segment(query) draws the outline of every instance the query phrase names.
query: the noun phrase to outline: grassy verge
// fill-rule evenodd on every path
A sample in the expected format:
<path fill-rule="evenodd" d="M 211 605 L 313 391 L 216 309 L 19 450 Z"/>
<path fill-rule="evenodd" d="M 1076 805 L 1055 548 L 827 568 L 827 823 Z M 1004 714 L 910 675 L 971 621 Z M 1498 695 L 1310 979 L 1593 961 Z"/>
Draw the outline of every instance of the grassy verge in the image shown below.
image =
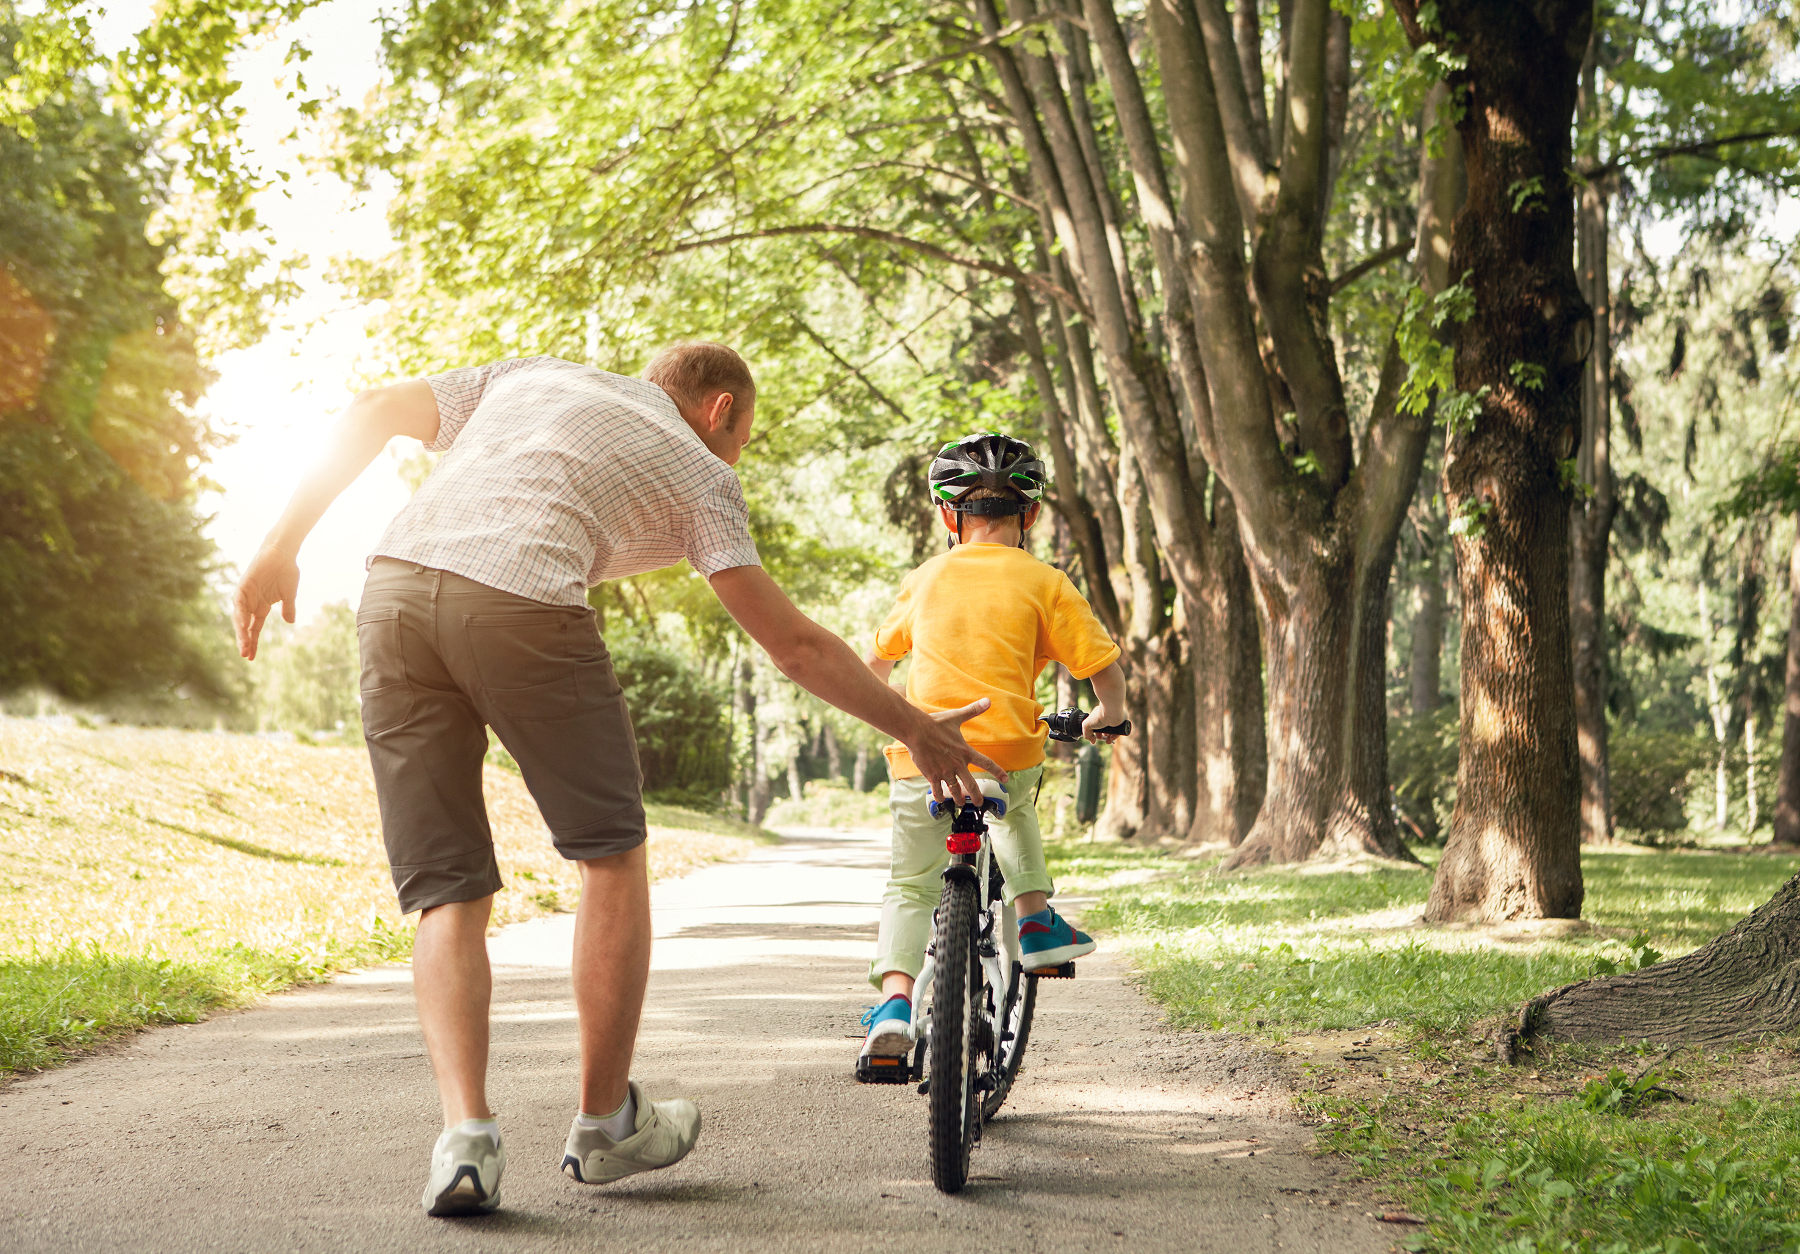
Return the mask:
<path fill-rule="evenodd" d="M 1796 859 L 1714 850 L 1611 850 L 1585 853 L 1586 916 L 1599 930 L 1565 937 L 1517 930 L 1459 931 L 1416 927 L 1430 884 L 1429 868 L 1278 869 L 1241 876 L 1212 875 L 1216 859 L 1184 861 L 1144 850 L 1063 841 L 1051 853 L 1060 892 L 1095 895 L 1082 917 L 1131 954 L 1148 990 L 1180 1025 L 1250 1032 L 1292 1058 L 1298 1104 L 1321 1125 L 1321 1147 L 1347 1157 L 1422 1220 L 1408 1248 L 1453 1251 L 1697 1254 L 1701 1251 L 1799 1251 L 1800 1058 L 1790 1045 L 1718 1052 L 1547 1047 L 1526 1067 L 1498 1067 L 1472 1026 L 1560 983 L 1689 951 L 1730 926 L 1800 868 Z"/>
<path fill-rule="evenodd" d="M 111 1035 L 154 1023 L 185 1022 L 286 986 L 411 952 L 412 926 L 397 912 L 381 846 L 378 815 L 365 757 L 360 749 L 304 746 L 250 736 L 64 725 L 0 718 L 0 1073 L 46 1067 Z M 518 776 L 490 767 L 484 785 L 506 888 L 496 898 L 495 925 L 572 907 L 579 895 L 578 870 L 556 854 Z M 670 807 L 654 807 L 649 854 L 653 878 L 670 875 L 747 850 L 762 834 L 747 825 Z"/>

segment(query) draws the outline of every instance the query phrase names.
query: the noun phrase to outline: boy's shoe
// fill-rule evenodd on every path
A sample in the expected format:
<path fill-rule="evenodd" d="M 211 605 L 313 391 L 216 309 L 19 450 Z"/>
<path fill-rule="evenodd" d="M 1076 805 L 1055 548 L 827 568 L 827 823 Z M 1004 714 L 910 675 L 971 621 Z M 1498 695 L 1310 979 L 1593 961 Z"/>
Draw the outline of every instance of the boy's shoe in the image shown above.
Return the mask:
<path fill-rule="evenodd" d="M 635 1128 L 631 1135 L 615 1142 L 600 1129 L 584 1129 L 574 1122 L 565 1145 L 562 1171 L 578 1182 L 597 1185 L 612 1182 L 629 1175 L 670 1166 L 681 1159 L 694 1147 L 700 1128 L 700 1114 L 695 1104 L 687 1099 L 673 1099 L 652 1103 L 635 1080 L 628 1083 L 636 1109 Z"/>
<path fill-rule="evenodd" d="M 497 1138 L 486 1131 L 465 1131 L 465 1124 L 441 1132 L 432 1152 L 430 1174 L 422 1203 L 427 1214 L 436 1217 L 460 1216 L 491 1212 L 500 1205 L 500 1182 L 505 1164 L 505 1152 Z"/>
<path fill-rule="evenodd" d="M 912 1025 L 913 1009 L 910 999 L 901 995 L 895 995 L 879 1006 L 870 1008 L 862 1017 L 861 1023 L 868 1031 L 860 1056 L 903 1057 L 911 1051 L 913 1040 Z"/>
<path fill-rule="evenodd" d="M 1075 929 L 1051 908 L 1019 919 L 1020 962 L 1026 971 L 1057 967 L 1093 952 L 1097 946 L 1090 936 Z"/>

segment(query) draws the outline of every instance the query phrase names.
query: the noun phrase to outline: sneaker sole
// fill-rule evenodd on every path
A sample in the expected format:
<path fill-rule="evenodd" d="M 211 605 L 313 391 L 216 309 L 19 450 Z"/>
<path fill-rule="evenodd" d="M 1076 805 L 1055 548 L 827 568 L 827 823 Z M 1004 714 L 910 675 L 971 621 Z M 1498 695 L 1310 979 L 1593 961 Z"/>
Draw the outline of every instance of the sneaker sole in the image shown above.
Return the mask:
<path fill-rule="evenodd" d="M 611 1163 L 596 1177 L 590 1178 L 586 1175 L 581 1161 L 574 1155 L 566 1152 L 561 1167 L 562 1172 L 576 1182 L 591 1185 L 608 1184 L 635 1174 L 662 1169 L 679 1163 L 692 1150 L 692 1145 L 680 1155 L 667 1163 L 654 1165 L 630 1163 L 619 1161 L 615 1164 Z"/>
<path fill-rule="evenodd" d="M 477 1170 L 471 1163 L 461 1166 L 449 1186 L 439 1192 L 426 1208 L 426 1213 L 433 1217 L 454 1217 L 488 1213 L 498 1208 L 500 1201 L 499 1188 L 490 1195 L 481 1187 Z"/>
<path fill-rule="evenodd" d="M 1041 969 L 1057 967 L 1094 952 L 1098 943 L 1090 941 L 1084 944 L 1078 943 L 1021 955 L 1021 964 L 1028 972 L 1035 973 Z"/>
<path fill-rule="evenodd" d="M 911 1053 L 913 1042 L 906 1031 L 890 1031 L 868 1037 L 860 1056 L 904 1057 Z"/>

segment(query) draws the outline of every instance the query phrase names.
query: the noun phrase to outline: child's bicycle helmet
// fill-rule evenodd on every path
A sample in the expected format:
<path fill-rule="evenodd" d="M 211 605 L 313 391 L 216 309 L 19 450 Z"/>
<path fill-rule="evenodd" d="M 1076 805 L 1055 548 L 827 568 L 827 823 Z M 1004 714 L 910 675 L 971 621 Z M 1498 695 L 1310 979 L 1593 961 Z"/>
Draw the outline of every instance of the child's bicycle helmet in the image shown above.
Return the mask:
<path fill-rule="evenodd" d="M 980 432 L 944 445 L 930 465 L 928 479 L 932 496 L 940 504 L 956 512 L 990 516 L 1021 515 L 1041 500 L 1047 477 L 1043 463 L 1026 442 L 994 432 Z M 981 487 L 1006 491 L 1016 495 L 972 501 L 963 499 L 975 489 Z"/>

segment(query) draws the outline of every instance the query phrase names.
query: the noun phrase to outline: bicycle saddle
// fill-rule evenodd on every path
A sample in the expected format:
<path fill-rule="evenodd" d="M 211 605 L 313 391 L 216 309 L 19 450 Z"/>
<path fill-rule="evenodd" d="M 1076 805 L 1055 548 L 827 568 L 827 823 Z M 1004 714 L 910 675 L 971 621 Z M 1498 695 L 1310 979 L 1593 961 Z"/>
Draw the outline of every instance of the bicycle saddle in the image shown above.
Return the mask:
<path fill-rule="evenodd" d="M 978 775 L 977 780 L 984 798 L 982 810 L 1004 818 L 1007 809 L 1006 788 L 1001 781 L 985 775 Z M 948 811 L 957 808 L 955 803 L 943 804 L 928 795 L 927 802 L 929 813 L 935 818 Z"/>

